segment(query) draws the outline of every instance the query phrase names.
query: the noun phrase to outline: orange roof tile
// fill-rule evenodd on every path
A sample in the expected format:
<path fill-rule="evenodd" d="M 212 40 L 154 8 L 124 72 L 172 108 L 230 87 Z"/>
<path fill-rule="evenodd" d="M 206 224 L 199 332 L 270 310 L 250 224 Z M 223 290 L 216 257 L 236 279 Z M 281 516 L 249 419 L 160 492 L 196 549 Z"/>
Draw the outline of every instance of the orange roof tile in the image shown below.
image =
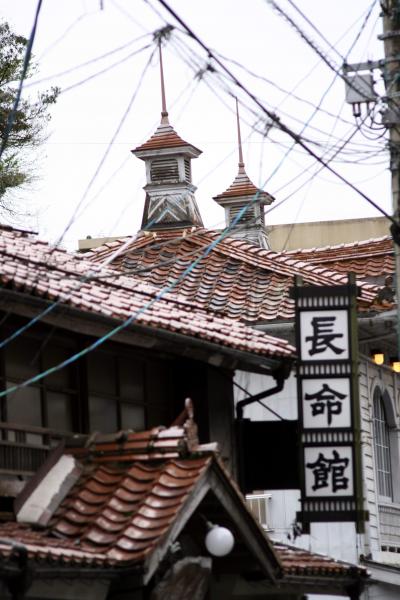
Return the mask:
<path fill-rule="evenodd" d="M 144 432 L 125 432 L 93 438 L 71 439 L 71 446 L 65 448 L 64 454 L 72 454 L 80 466 L 80 475 L 71 488 L 58 498 L 47 526 L 40 532 L 22 523 L 8 523 L 0 526 L 0 558 L 9 558 L 13 548 L 3 542 L 4 537 L 26 546 L 30 557 L 40 561 L 44 560 L 79 563 L 85 566 L 142 566 L 146 572 L 155 551 L 159 560 L 169 547 L 169 536 L 174 541 L 197 506 L 196 501 L 220 484 L 231 489 L 230 497 L 242 511 L 246 522 L 250 524 L 255 541 L 269 557 L 271 569 L 280 571 L 279 562 L 270 543 L 246 506 L 243 498 L 214 451 L 199 445 L 194 432 L 197 428 L 188 411 L 183 426 L 160 427 Z M 43 480 L 43 475 L 37 474 L 32 482 L 30 492 L 24 492 L 17 514 Z M 51 472 L 55 462 L 49 458 L 48 467 Z M 131 447 L 136 443 L 137 447 L 134 454 Z"/>
<path fill-rule="evenodd" d="M 335 270 L 343 272 L 353 272 L 362 278 L 375 278 L 394 273 L 395 267 L 393 249 L 393 241 L 390 235 L 384 237 L 316 248 L 300 249 L 285 252 L 287 255 L 297 259 L 318 264 L 323 264 Z"/>
<path fill-rule="evenodd" d="M 269 204 L 275 199 L 264 191 L 256 187 L 251 181 L 245 172 L 239 170 L 238 174 L 229 188 L 224 192 L 212 198 L 217 201 L 230 198 L 252 196 L 258 193 L 257 200 Z"/>
<path fill-rule="evenodd" d="M 136 313 L 135 325 L 139 327 L 152 328 L 161 332 L 175 332 L 189 338 L 217 344 L 221 348 L 230 348 L 253 355 L 294 357 L 294 348 L 284 340 L 272 337 L 236 321 L 208 312 L 198 303 L 187 298 L 169 293 L 154 302 L 160 288 L 135 278 L 122 275 L 118 271 L 107 269 L 94 270 L 93 262 L 81 256 L 50 247 L 47 243 L 12 230 L 0 231 L 0 282 L 3 287 L 48 300 L 55 301 L 90 314 L 94 313 L 115 319 L 120 323 Z M 118 242 L 112 242 L 111 249 L 119 246 Z M 188 286 L 192 280 L 188 276 Z"/>
<path fill-rule="evenodd" d="M 339 285 L 347 282 L 347 275 L 310 261 L 299 261 L 290 254 L 272 252 L 242 240 L 226 237 L 215 246 L 205 258 L 200 258 L 205 249 L 216 241 L 221 233 L 201 228 L 160 232 L 155 235 L 141 235 L 126 248 L 113 262 L 114 267 L 127 276 L 139 277 L 157 287 L 161 287 L 170 281 L 180 277 L 188 265 L 196 259 L 200 259 L 188 275 L 180 281 L 176 291 L 183 297 L 208 310 L 216 311 L 233 319 L 239 319 L 251 323 L 293 319 L 294 306 L 290 293 L 296 275 L 302 275 L 305 285 Z M 375 302 L 379 287 L 360 282 L 359 311 L 386 309 Z M 99 262 L 111 256 L 117 247 L 106 244 L 85 255 L 92 261 Z M 118 242 L 121 248 L 124 240 Z"/>
<path fill-rule="evenodd" d="M 195 148 L 198 152 L 202 152 L 182 139 L 175 131 L 169 123 L 160 123 L 160 124 L 150 139 L 141 145 L 135 148 L 132 152 L 137 152 L 147 150 L 155 150 L 165 148 L 185 147 L 189 146 Z"/>
<path fill-rule="evenodd" d="M 144 432 L 119 432 L 118 434 L 71 440 L 71 446 L 65 448 L 65 454 L 73 454 L 81 466 L 81 474 L 54 512 L 47 527 L 41 530 L 22 523 L 11 522 L 0 525 L 0 561 L 10 559 L 14 548 L 6 540 L 25 545 L 30 559 L 63 567 L 78 566 L 92 568 L 122 567 L 126 566 L 148 568 L 152 556 L 157 552 L 160 561 L 162 557 L 161 546 L 172 532 L 175 540 L 187 521 L 187 513 L 179 526 L 178 521 L 186 510 L 196 511 L 193 499 L 205 485 L 211 491 L 214 481 L 223 481 L 231 490 L 230 499 L 236 502 L 252 527 L 253 535 L 278 568 L 282 583 L 290 582 L 291 576 L 302 576 L 346 578 L 366 578 L 366 569 L 279 543 L 272 544 L 256 522 L 246 506 L 242 495 L 215 454 L 198 445 L 190 431 L 195 427 L 189 408 L 183 426 L 174 426 L 167 429 L 160 427 Z M 126 459 L 134 443 L 141 447 L 142 454 Z M 160 456 L 159 442 L 168 442 L 163 447 L 164 456 Z M 206 479 L 211 472 L 216 472 L 217 479 Z M 36 485 L 42 481 L 40 476 L 36 475 Z M 49 469 L 54 463 L 49 460 Z"/>
<path fill-rule="evenodd" d="M 330 557 L 305 550 L 301 548 L 280 543 L 275 541 L 274 546 L 283 565 L 285 576 L 305 576 L 318 577 L 322 575 L 337 576 L 349 574 L 355 567 L 350 563 L 342 561 L 336 560 Z M 367 578 L 368 574 L 366 567 L 357 566 L 357 570 L 363 577 Z"/>

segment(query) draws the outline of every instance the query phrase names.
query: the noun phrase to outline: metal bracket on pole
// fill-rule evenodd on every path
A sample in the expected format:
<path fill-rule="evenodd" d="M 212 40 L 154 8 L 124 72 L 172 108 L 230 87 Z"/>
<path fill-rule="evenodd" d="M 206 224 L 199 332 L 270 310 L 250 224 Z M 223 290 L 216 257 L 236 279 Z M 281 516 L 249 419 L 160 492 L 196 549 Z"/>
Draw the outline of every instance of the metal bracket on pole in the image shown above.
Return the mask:
<path fill-rule="evenodd" d="M 353 72 L 364 71 L 383 68 L 388 61 L 387 59 L 381 59 L 376 61 L 369 61 L 357 63 L 352 64 L 344 63 L 342 67 L 344 74 Z"/>

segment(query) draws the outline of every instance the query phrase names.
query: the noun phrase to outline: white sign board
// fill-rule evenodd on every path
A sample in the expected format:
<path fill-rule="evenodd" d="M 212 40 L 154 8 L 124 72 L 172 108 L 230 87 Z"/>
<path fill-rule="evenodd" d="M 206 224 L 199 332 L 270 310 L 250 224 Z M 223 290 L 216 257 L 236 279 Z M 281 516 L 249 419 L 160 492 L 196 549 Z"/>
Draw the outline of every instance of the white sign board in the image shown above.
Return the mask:
<path fill-rule="evenodd" d="M 320 429 L 351 428 L 351 420 L 350 377 L 344 377 L 342 378 L 310 379 L 303 378 L 301 383 L 302 387 L 302 401 L 303 425 L 305 429 Z"/>
<path fill-rule="evenodd" d="M 312 310 L 300 312 L 300 352 L 302 361 L 349 360 L 348 310 Z"/>
<path fill-rule="evenodd" d="M 351 446 L 326 446 L 321 447 L 304 447 L 305 481 L 306 496 L 310 498 L 317 497 L 336 497 L 351 496 L 354 494 L 353 477 L 353 454 Z"/>

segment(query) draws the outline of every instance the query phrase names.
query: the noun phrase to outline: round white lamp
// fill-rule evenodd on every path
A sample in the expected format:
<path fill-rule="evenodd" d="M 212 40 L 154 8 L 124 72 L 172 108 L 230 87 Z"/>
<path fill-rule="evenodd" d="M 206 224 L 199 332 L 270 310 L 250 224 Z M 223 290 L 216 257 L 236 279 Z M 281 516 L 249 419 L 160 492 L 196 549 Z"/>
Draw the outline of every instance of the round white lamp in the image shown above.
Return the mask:
<path fill-rule="evenodd" d="M 206 547 L 209 553 L 214 556 L 219 557 L 225 556 L 230 553 L 233 548 L 234 544 L 234 538 L 232 532 L 228 529 L 217 525 L 213 525 L 206 535 L 205 542 Z"/>

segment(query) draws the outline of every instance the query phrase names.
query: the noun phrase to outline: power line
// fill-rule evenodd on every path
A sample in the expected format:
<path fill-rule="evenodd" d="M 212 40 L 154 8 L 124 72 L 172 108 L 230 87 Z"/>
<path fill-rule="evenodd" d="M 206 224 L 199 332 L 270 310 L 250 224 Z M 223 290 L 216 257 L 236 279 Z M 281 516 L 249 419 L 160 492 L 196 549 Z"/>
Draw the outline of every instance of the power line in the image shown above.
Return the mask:
<path fill-rule="evenodd" d="M 313 145 L 326 147 L 326 142 L 321 143 L 313 140 L 301 134 L 303 141 L 307 142 Z M 224 105 L 227 109 L 231 111 L 231 107 L 226 104 L 216 92 L 215 87 L 207 83 L 207 79 L 205 81 L 206 84 L 217 97 Z M 260 130 L 256 123 L 255 125 L 249 125 L 252 129 L 258 131 L 265 138 L 265 131 Z M 325 135 L 325 133 L 310 124 L 311 116 L 308 120 L 307 125 L 310 129 L 315 129 L 313 130 L 319 131 Z M 341 143 L 342 137 L 337 138 L 332 135 L 332 130 L 328 135 L 330 137 L 335 137 L 336 140 Z M 303 126 L 303 122 L 295 117 L 288 115 L 290 118 L 300 122 Z M 252 109 L 245 105 L 247 109 L 253 114 L 256 115 L 256 113 Z M 320 102 L 318 107 L 312 104 L 313 108 L 318 110 L 323 99 L 323 97 Z M 225 85 L 223 90 L 226 91 L 230 94 L 233 95 L 230 89 L 227 90 Z M 186 57 L 182 57 L 181 52 L 179 52 L 179 56 L 186 62 Z M 174 37 L 176 41 L 179 41 L 179 38 Z M 193 52 L 191 48 L 189 52 Z M 355 147 L 359 144 L 355 143 Z M 365 144 L 361 147 L 365 148 Z M 355 148 L 354 152 L 358 151 Z M 186 52 L 186 45 L 185 47 L 184 47 Z M 352 45 L 354 45 L 354 41 Z"/>
<path fill-rule="evenodd" d="M 238 213 L 232 221 L 205 250 L 199 257 L 189 264 L 179 276 L 169 284 L 165 286 L 148 302 L 142 307 L 133 313 L 130 317 L 88 346 L 60 363 L 28 379 L 23 382 L 0 392 L 0 398 L 7 396 L 7 395 L 38 381 L 60 370 L 91 352 L 115 335 L 129 326 L 134 322 L 145 312 L 150 309 L 153 305 L 176 287 L 196 266 L 202 259 L 207 257 L 210 252 L 226 237 L 231 229 L 235 227 L 240 220 L 250 207 L 257 201 L 260 191 L 260 189 L 250 201 L 239 210 Z"/>
<path fill-rule="evenodd" d="M 119 123 L 108 145 L 106 150 L 101 159 L 82 196 L 61 235 L 56 242 L 56 246 L 61 242 L 65 235 L 72 225 L 74 223 L 75 217 L 82 206 L 100 171 L 111 149 L 113 144 L 121 129 L 127 117 L 136 98 L 143 81 L 145 75 L 153 57 L 155 52 L 155 47 L 149 57 L 139 79 L 139 81 Z"/>
<path fill-rule="evenodd" d="M 336 74 L 334 79 L 328 89 L 324 93 L 320 101 L 318 106 L 313 105 L 314 112 L 309 118 L 307 122 L 303 127 L 299 135 L 302 137 L 303 141 L 308 141 L 302 134 L 306 127 L 310 126 L 310 122 L 313 117 L 324 99 L 329 90 L 332 86 L 336 78 Z M 283 158 L 277 166 L 272 174 L 267 181 L 274 175 L 283 163 L 284 159 L 295 149 L 295 145 L 292 145 L 286 153 Z M 213 86 L 209 86 L 212 91 L 226 107 L 230 111 L 231 107 L 227 105 L 220 97 L 216 92 Z M 342 138 L 337 138 L 337 143 L 342 143 Z M 256 125 L 252 128 L 257 130 Z M 228 93 L 232 94 L 229 89 Z M 346 144 L 341 146 L 344 148 Z M 264 133 L 261 134 L 265 137 Z M 332 136 L 332 133 L 328 135 Z M 350 139 L 353 137 L 351 135 Z M 315 143 L 311 141 L 310 143 Z M 337 154 L 335 152 L 335 157 Z"/>
<path fill-rule="evenodd" d="M 37 80 L 31 81 L 25 85 L 25 88 L 40 84 L 47 81 L 52 80 L 56 78 L 64 76 L 88 66 L 115 54 L 127 48 L 133 44 L 151 35 L 151 33 L 147 33 L 136 38 L 132 39 L 128 42 L 101 55 L 95 57 L 84 62 L 49 76 L 47 76 Z M 132 56 L 130 53 L 124 60 L 125 60 Z M 113 64 L 110 68 L 119 64 L 119 62 Z"/>
<path fill-rule="evenodd" d="M 232 112 L 233 111 L 232 107 L 225 102 L 217 92 L 214 85 L 208 82 L 206 78 L 204 78 L 203 81 L 210 90 L 218 99 L 228 111 Z M 252 130 L 256 131 L 265 137 L 265 131 L 261 131 L 257 126 L 257 124 L 253 125 L 249 123 L 244 119 L 242 117 L 242 121 L 252 128 Z M 255 116 L 258 114 L 252 109 L 246 105 L 244 105 L 246 109 L 250 112 Z M 310 120 L 306 123 L 310 128 L 325 134 L 325 133 L 309 124 Z M 318 143 L 303 137 L 302 135 L 302 139 L 308 142 L 313 144 L 320 145 Z M 233 96 L 234 96 L 233 92 L 232 92 L 224 86 L 222 90 L 226 92 Z M 179 49 L 177 49 L 178 52 L 178 56 L 187 62 L 185 57 L 184 57 Z M 302 124 L 304 123 L 299 119 L 293 118 L 297 121 Z M 341 141 L 341 138 L 337 138 L 338 141 Z M 192 66 L 189 61 L 189 66 Z M 177 41 L 178 37 L 174 39 Z M 292 151 L 293 147 L 289 150 Z M 312 105 L 314 108 L 316 106 Z M 196 67 L 197 70 L 197 64 Z"/>
<path fill-rule="evenodd" d="M 298 101 L 308 105 L 315 108 L 315 104 L 312 102 L 293 93 L 293 91 L 290 91 L 283 88 L 276 83 L 266 77 L 256 73 L 239 62 L 231 58 L 225 56 L 219 53 L 217 53 L 220 58 L 237 66 L 249 75 L 255 78 L 265 82 L 274 87 L 279 91 L 283 93 L 288 97 L 291 97 Z M 319 111 L 328 116 L 332 118 L 338 116 L 333 113 L 322 108 L 319 108 Z M 352 124 L 351 122 L 344 119 L 340 119 L 346 124 Z"/>
<path fill-rule="evenodd" d="M 83 13 L 77 17 L 55 41 L 54 41 L 43 51 L 38 60 L 41 61 L 45 55 L 55 47 L 62 41 L 64 40 L 67 35 L 71 32 L 78 23 L 95 12 L 94 10 L 92 13 L 86 13 L 88 12 Z"/>
<path fill-rule="evenodd" d="M 203 49 L 220 67 L 229 76 L 236 86 L 252 99 L 255 104 L 276 124 L 278 128 L 288 135 L 325 168 L 349 187 L 388 219 L 391 221 L 394 227 L 398 228 L 398 224 L 392 216 L 388 214 L 374 201 L 366 194 L 329 165 L 306 144 L 297 133 L 293 131 L 286 125 L 282 121 L 277 115 L 265 107 L 252 92 L 247 89 L 216 55 L 194 32 L 183 20 L 169 5 L 165 0 L 158 0 L 159 3 L 177 20 L 179 24 L 185 28 L 191 38 L 197 42 Z"/>
<path fill-rule="evenodd" d="M 60 93 L 64 94 L 80 86 L 105 73 L 122 64 L 134 56 L 151 47 L 153 45 L 150 43 L 137 50 L 133 51 L 123 58 L 102 69 L 67 87 L 62 89 Z"/>
<path fill-rule="evenodd" d="M 368 102 L 369 98 L 366 94 L 365 90 L 358 83 L 354 78 L 348 77 L 347 73 L 341 71 L 340 67 L 334 64 L 332 60 L 311 40 L 294 20 L 273 0 L 266 0 L 282 18 L 286 20 L 290 25 L 300 36 L 313 51 L 324 61 L 327 66 L 341 77 L 348 87 L 354 90 Z M 364 28 L 375 4 L 375 2 L 373 2 L 364 20 L 363 26 Z M 400 117 L 399 103 L 393 103 L 393 111 Z M 354 41 L 351 48 L 352 49 L 358 40 L 362 30 L 361 31 Z M 341 57 L 345 66 L 347 57 L 347 55 L 346 58 Z"/>
<path fill-rule="evenodd" d="M 232 111 L 232 107 L 227 105 L 225 101 L 218 95 L 214 86 L 208 82 L 205 77 L 204 82 L 214 95 L 220 100 L 227 110 Z M 177 51 L 179 57 L 191 67 L 197 70 L 198 64 L 193 65 L 192 61 L 188 61 L 184 55 L 182 55 L 182 51 L 173 44 Z M 320 143 L 302 135 L 303 141 L 318 146 L 326 146 L 325 142 Z M 332 137 L 332 133 L 329 134 L 311 125 L 309 118 L 307 127 L 328 136 Z M 284 114 L 293 120 L 302 124 L 303 126 L 303 121 L 286 113 L 281 110 L 281 114 Z M 246 123 L 251 127 L 265 137 L 265 131 L 260 130 L 257 125 L 258 124 L 252 125 Z M 256 112 L 247 105 L 243 104 L 250 113 L 259 118 Z M 189 51 L 193 54 L 193 50 L 184 45 L 183 50 L 185 52 Z M 232 91 L 224 86 L 223 89 L 231 95 L 235 95 Z M 179 38 L 175 36 L 174 40 L 182 45 L 182 41 Z M 335 137 L 338 142 L 342 142 L 342 137 Z M 205 74 L 208 70 L 207 68 L 202 70 Z M 310 103 L 315 110 L 315 104 Z M 243 122 L 247 122 L 243 118 Z M 365 148 L 365 144 L 361 147 Z M 319 110 L 319 106 L 316 108 Z M 355 143 L 353 144 L 357 145 L 359 144 Z M 198 61 L 197 54 L 196 56 Z"/>
<path fill-rule="evenodd" d="M 32 31 L 27 45 L 21 74 L 18 88 L 13 107 L 8 116 L 5 130 L 0 149 L 0 160 L 7 145 L 7 144 L 10 133 L 14 124 L 15 118 L 20 100 L 23 86 L 29 65 L 34 41 L 35 38 L 37 25 L 42 3 L 42 0 L 38 0 Z"/>
<path fill-rule="evenodd" d="M 345 62 L 346 60 L 340 53 L 335 46 L 333 46 L 325 36 L 312 22 L 298 7 L 293 0 L 287 0 L 289 3 L 300 15 L 308 24 L 321 38 L 328 46 L 331 50 L 335 52 L 339 57 L 339 58 Z M 377 3 L 377 0 L 373 0 L 368 10 L 363 23 L 351 47 L 346 56 L 350 55 L 349 54 L 356 44 L 362 33 L 368 21 L 374 7 Z"/>
<path fill-rule="evenodd" d="M 348 86 L 359 94 L 368 102 L 368 98 L 366 95 L 366 91 L 361 87 L 352 79 L 342 72 L 340 68 L 336 65 L 334 63 L 327 54 L 319 48 L 315 42 L 311 40 L 294 20 L 273 0 L 266 0 L 282 18 L 284 18 L 306 43 L 321 58 L 326 65 L 345 81 Z"/>

